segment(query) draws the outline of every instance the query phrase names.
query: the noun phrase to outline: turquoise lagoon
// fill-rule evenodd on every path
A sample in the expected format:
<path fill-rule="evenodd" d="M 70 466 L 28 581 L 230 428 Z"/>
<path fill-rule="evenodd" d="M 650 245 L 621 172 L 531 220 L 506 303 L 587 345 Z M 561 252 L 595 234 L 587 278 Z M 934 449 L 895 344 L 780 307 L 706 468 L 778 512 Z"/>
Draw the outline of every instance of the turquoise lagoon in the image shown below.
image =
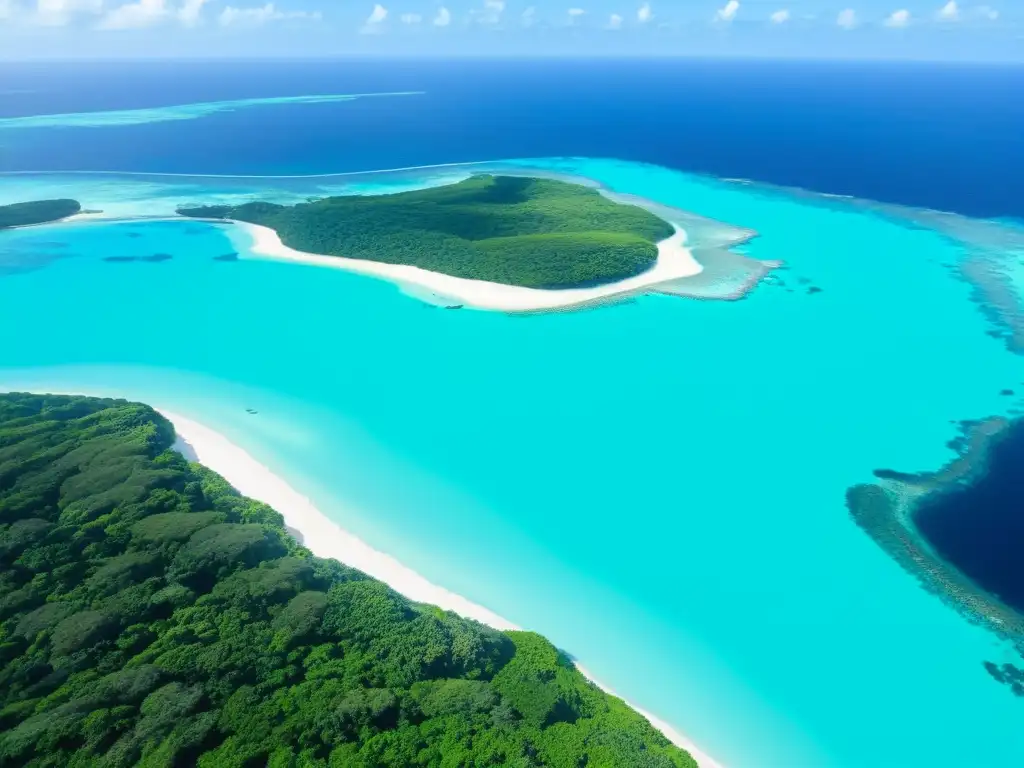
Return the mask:
<path fill-rule="evenodd" d="M 554 640 L 616 691 L 672 723 L 728 767 L 999 766 L 1024 763 L 1024 703 L 989 678 L 981 662 L 1011 660 L 1013 650 L 927 594 L 851 522 L 844 492 L 880 467 L 927 471 L 949 461 L 958 421 L 1013 411 L 1018 400 L 999 394 L 1024 382 L 1024 359 L 1012 353 L 955 265 L 981 251 L 1010 282 L 1021 258 L 1022 231 L 1010 222 L 980 222 L 689 175 L 651 166 L 603 160 L 557 159 L 490 164 L 487 169 L 537 169 L 585 178 L 761 234 L 740 249 L 755 259 L 783 259 L 787 265 L 740 302 L 702 301 L 655 295 L 582 312 L 527 317 L 437 309 L 383 282 L 334 270 L 245 258 L 245 241 L 229 227 L 186 221 L 120 221 L 31 228 L 0 234 L 0 388 L 64 389 L 124 395 L 173 409 L 218 429 L 280 474 L 344 527 L 438 583 Z M 0 203 L 61 193 L 112 215 L 170 212 L 178 202 L 255 196 L 304 197 L 339 190 L 374 192 L 453 180 L 475 168 L 447 167 L 378 175 L 283 179 L 85 175 L 0 177 Z M 103 257 L 171 253 L 162 263 L 111 263 Z M 238 250 L 241 261 L 213 259 Z"/>

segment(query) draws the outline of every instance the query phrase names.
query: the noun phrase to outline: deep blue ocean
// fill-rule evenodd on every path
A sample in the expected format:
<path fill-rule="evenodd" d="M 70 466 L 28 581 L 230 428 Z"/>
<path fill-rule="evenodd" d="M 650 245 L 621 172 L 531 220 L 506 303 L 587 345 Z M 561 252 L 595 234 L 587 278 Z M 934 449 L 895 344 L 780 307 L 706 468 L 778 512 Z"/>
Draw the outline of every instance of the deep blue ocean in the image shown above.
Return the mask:
<path fill-rule="evenodd" d="M 425 90 L 425 97 L 319 105 L 297 111 L 282 107 L 215 115 L 197 126 L 173 122 L 74 134 L 74 142 L 0 134 L 0 170 L 116 170 L 238 174 L 293 174 L 335 172 L 521 157 L 580 156 L 641 161 L 687 171 L 982 216 L 1024 216 L 1024 66 L 695 60 L 393 61 L 250 62 L 5 64 L 0 69 L 0 116 L 121 109 L 272 96 Z"/>
<path fill-rule="evenodd" d="M 961 421 L 1021 413 L 1024 359 L 1010 341 L 1024 333 L 1024 67 L 729 61 L 339 61 L 5 65 L 0 70 L 0 203 L 55 197 L 79 198 L 94 219 L 0 233 L 0 388 L 69 390 L 122 395 L 164 407 L 212 426 L 278 473 L 344 528 L 439 584 L 553 640 L 621 694 L 674 725 L 729 768 L 998 768 L 1024 764 L 1024 705 L 982 665 L 1020 662 L 1016 649 L 927 593 L 854 524 L 845 506 L 846 490 L 884 467 L 928 473 L 950 461 Z M 381 281 L 343 271 L 257 258 L 245 233 L 229 226 L 131 218 L 170 215 L 182 203 L 383 192 L 464 178 L 486 161 L 490 170 L 570 175 L 759 234 L 739 248 L 747 258 L 786 262 L 742 301 L 700 301 L 655 294 L 581 312 L 526 316 L 438 309 Z M 157 253 L 172 256 L 157 263 L 108 259 Z M 325 175 L 401 168 L 396 174 Z M 340 94 L 405 94 L 343 99 Z"/>

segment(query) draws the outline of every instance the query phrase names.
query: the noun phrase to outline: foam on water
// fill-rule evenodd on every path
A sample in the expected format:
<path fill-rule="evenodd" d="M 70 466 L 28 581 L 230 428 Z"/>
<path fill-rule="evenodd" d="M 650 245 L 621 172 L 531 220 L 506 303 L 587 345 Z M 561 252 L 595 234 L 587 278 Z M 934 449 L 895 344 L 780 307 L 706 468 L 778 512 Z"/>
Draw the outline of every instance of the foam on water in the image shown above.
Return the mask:
<path fill-rule="evenodd" d="M 880 467 L 928 470 L 945 464 L 957 421 L 1004 413 L 1018 404 L 999 393 L 1024 381 L 1024 360 L 991 334 L 995 321 L 957 267 L 980 238 L 997 245 L 1012 224 L 963 220 L 942 229 L 928 211 L 909 218 L 860 202 L 711 179 L 633 163 L 562 157 L 493 165 L 590 178 L 616 193 L 637 195 L 760 235 L 737 248 L 754 259 L 784 259 L 786 268 L 739 303 L 702 302 L 658 295 L 579 313 L 524 317 L 445 311 L 405 295 L 389 284 L 340 271 L 258 260 L 216 261 L 215 256 L 246 247 L 225 228 L 191 221 L 72 224 L 0 234 L 0 252 L 61 254 L 0 278 L 0 388 L 76 388 L 151 400 L 217 429 L 280 474 L 344 527 L 431 580 L 523 626 L 543 632 L 621 694 L 676 726 L 729 767 L 799 768 L 951 765 L 1002 766 L 1024 762 L 1020 701 L 986 674 L 981 661 L 1009 659 L 1010 650 L 925 592 L 849 520 L 844 491 Z M 348 182 L 321 178 L 253 184 L 221 179 L 20 176 L 0 179 L 0 200 L 31 199 L 71 190 L 107 212 L 171 211 L 178 201 L 243 198 L 272 187 L 295 199 L 343 188 Z M 161 263 L 110 263 L 103 256 L 172 253 Z M 449 169 L 421 171 L 419 184 L 460 175 Z"/>

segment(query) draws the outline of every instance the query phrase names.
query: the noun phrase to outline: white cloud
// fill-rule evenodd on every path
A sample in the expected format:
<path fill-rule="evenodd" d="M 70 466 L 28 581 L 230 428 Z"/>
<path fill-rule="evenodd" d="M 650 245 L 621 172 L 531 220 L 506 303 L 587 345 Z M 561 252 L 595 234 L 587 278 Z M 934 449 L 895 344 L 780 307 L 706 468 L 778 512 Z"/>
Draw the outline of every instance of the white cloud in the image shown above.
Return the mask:
<path fill-rule="evenodd" d="M 451 12 L 445 7 L 443 6 L 438 9 L 437 15 L 433 19 L 433 25 L 440 27 L 446 27 L 450 25 L 451 21 Z"/>
<path fill-rule="evenodd" d="M 568 8 L 568 15 L 570 19 L 570 23 L 574 23 L 586 13 L 584 9 L 576 7 Z"/>
<path fill-rule="evenodd" d="M 978 8 L 977 11 L 979 15 L 988 20 L 993 21 L 998 20 L 999 16 L 999 11 L 987 5 L 983 5 Z"/>
<path fill-rule="evenodd" d="M 650 3 L 644 2 L 637 11 L 637 20 L 641 23 L 647 23 L 654 17 Z"/>
<path fill-rule="evenodd" d="M 782 24 L 786 22 L 790 19 L 791 15 L 789 9 L 781 9 L 774 12 L 770 15 L 770 21 L 774 24 Z"/>
<path fill-rule="evenodd" d="M 939 21 L 955 21 L 959 20 L 960 16 L 959 8 L 955 0 L 950 0 L 937 12 L 936 17 Z"/>
<path fill-rule="evenodd" d="M 0 20 L 4 20 L 13 17 L 13 4 L 12 0 L 0 0 Z"/>
<path fill-rule="evenodd" d="M 35 12 L 31 19 L 32 23 L 42 26 L 63 26 L 71 22 L 74 17 L 83 14 L 99 14 L 102 10 L 102 0 L 38 0 Z"/>
<path fill-rule="evenodd" d="M 100 19 L 96 27 L 103 30 L 121 30 L 145 28 L 169 21 L 177 21 L 184 26 L 193 27 L 200 23 L 202 9 L 208 0 L 185 0 L 183 4 L 176 8 L 169 6 L 166 0 L 137 0 L 113 8 Z M 271 4 L 262 9 L 244 9 L 247 13 L 262 12 L 274 12 Z M 224 11 L 236 12 L 238 9 L 229 8 Z"/>
<path fill-rule="evenodd" d="M 623 17 L 618 14 L 614 13 L 610 15 L 607 25 L 607 29 L 612 30 L 617 30 L 621 29 L 623 21 Z"/>
<path fill-rule="evenodd" d="M 740 3 L 736 0 L 728 0 L 725 6 L 719 9 L 716 13 L 716 20 L 723 22 L 728 23 L 734 20 L 740 8 Z"/>
<path fill-rule="evenodd" d="M 169 14 L 169 10 L 166 6 L 165 0 L 138 0 L 138 2 L 124 4 L 112 10 L 101 19 L 97 26 L 101 29 L 108 29 L 112 30 L 141 28 L 154 25 L 164 20 Z"/>
<path fill-rule="evenodd" d="M 484 0 L 483 9 L 471 11 L 471 14 L 476 17 L 479 23 L 487 25 L 496 25 L 500 23 L 502 15 L 506 6 L 505 0 Z"/>
<path fill-rule="evenodd" d="M 528 6 L 523 12 L 521 16 L 521 24 L 525 27 L 531 27 L 536 21 L 536 8 L 533 6 Z"/>
<path fill-rule="evenodd" d="M 910 12 L 904 8 L 899 10 L 895 11 L 884 21 L 884 25 L 891 28 L 902 28 L 908 26 L 910 19 Z"/>
<path fill-rule="evenodd" d="M 422 15 L 415 13 L 405 13 L 400 16 L 400 19 L 404 24 L 411 25 L 419 24 L 422 20 Z"/>
<path fill-rule="evenodd" d="M 292 11 L 278 11 L 272 2 L 260 7 L 237 8 L 230 6 L 225 7 L 218 18 L 218 23 L 222 26 L 257 26 L 274 21 L 294 19 L 301 20 L 319 20 L 322 15 L 318 12 Z"/>
<path fill-rule="evenodd" d="M 840 27 L 847 30 L 854 29 L 859 24 L 856 13 L 853 9 L 848 8 L 841 11 L 838 15 L 836 23 Z"/>
<path fill-rule="evenodd" d="M 389 11 L 379 3 L 374 5 L 372 12 L 365 21 L 360 31 L 363 34 L 373 34 L 381 31 L 383 24 L 387 18 Z"/>
<path fill-rule="evenodd" d="M 200 20 L 202 9 L 208 0 L 185 0 L 182 6 L 175 14 L 180 22 L 184 25 L 190 27 L 197 25 Z"/>

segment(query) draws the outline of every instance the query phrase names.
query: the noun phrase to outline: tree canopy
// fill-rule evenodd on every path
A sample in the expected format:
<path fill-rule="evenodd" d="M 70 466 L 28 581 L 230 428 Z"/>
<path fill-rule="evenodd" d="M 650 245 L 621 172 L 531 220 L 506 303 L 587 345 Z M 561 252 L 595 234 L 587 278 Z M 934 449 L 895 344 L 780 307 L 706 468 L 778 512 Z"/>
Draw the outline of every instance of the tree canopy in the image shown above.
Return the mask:
<path fill-rule="evenodd" d="M 625 704 L 594 687 L 549 642 L 534 633 L 497 631 L 430 606 L 413 603 L 357 570 L 314 556 L 286 533 L 281 516 L 266 505 L 238 495 L 222 478 L 171 450 L 174 428 L 150 407 L 127 401 L 24 394 L 0 395 L 0 766 L 63 767 L 337 768 L 462 767 L 491 766 L 573 768 L 694 768 L 695 762 Z"/>
<path fill-rule="evenodd" d="M 179 209 L 179 214 L 192 217 L 223 218 L 263 225 L 275 230 L 287 246 L 304 252 L 408 265 L 455 276 L 535 288 L 565 288 L 610 282 L 632 276 L 652 267 L 657 257 L 657 242 L 674 234 L 672 225 L 640 207 L 613 202 L 595 189 L 556 180 L 519 177 L 481 175 L 450 185 L 387 195 L 332 197 L 292 206 L 257 201 L 237 206 L 220 205 Z"/>
<path fill-rule="evenodd" d="M 24 202 L 6 205 L 0 205 L 0 230 L 13 227 L 53 222 L 81 212 L 81 206 L 78 201 L 70 199 L 54 199 L 48 200 Z"/>

